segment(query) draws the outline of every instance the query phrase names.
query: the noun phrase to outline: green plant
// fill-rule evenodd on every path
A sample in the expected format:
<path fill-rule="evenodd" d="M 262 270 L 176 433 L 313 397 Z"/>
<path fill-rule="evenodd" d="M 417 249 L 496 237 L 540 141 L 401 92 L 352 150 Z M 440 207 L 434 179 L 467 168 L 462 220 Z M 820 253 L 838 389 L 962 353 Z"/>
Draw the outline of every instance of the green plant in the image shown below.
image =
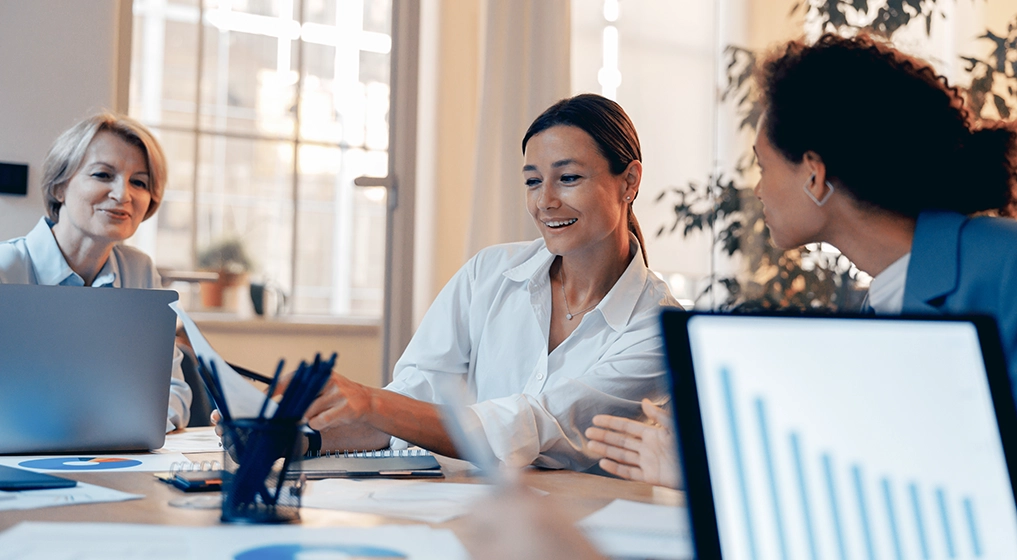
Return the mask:
<path fill-rule="evenodd" d="M 198 254 L 198 267 L 203 270 L 210 270 L 235 274 L 241 274 L 249 271 L 252 267 L 252 261 L 248 256 L 242 242 L 239 238 L 223 238 L 207 247 Z"/>
<path fill-rule="evenodd" d="M 694 182 L 661 192 L 655 203 L 672 205 L 675 219 L 660 226 L 656 233 L 658 237 L 679 232 L 684 236 L 697 231 L 712 232 L 715 246 L 728 257 L 739 258 L 744 272 L 730 276 L 712 277 L 710 285 L 699 295 L 719 297 L 716 309 L 732 311 L 776 309 L 837 311 L 857 309 L 865 294 L 857 284 L 859 271 L 843 256 L 810 248 L 783 251 L 772 245 L 763 218 L 761 205 L 751 191 L 748 175 L 754 163 L 754 155 L 748 152 L 739 157 L 729 173 L 709 177 L 705 182 Z M 931 19 L 938 13 L 935 0 L 889 0 L 871 8 L 868 0 L 808 0 L 794 3 L 789 15 L 802 14 L 815 19 L 823 30 L 851 35 L 863 30 L 888 37 L 915 20 L 924 20 L 927 35 L 931 34 Z M 1008 37 L 999 37 L 988 31 L 980 38 L 992 41 L 997 47 L 986 60 L 963 56 L 973 80 L 968 101 L 975 114 L 982 117 L 990 97 L 999 116 L 1005 118 L 1011 114 L 1017 89 L 1017 24 L 1016 20 L 1008 26 Z M 762 109 L 755 96 L 752 80 L 758 55 L 749 49 L 729 44 L 725 50 L 727 83 L 720 97 L 722 102 L 733 103 L 741 130 L 754 133 Z M 866 22 L 860 27 L 851 22 Z M 908 100 L 891 100 L 902 104 Z"/>
<path fill-rule="evenodd" d="M 1017 90 L 1017 19 L 1008 24 L 1006 36 L 998 36 L 989 30 L 977 38 L 990 42 L 994 46 L 991 53 L 985 60 L 974 57 L 961 57 L 967 64 L 965 69 L 972 77 L 969 93 L 969 106 L 975 115 L 982 117 L 1007 119 L 1013 114 L 1015 94 Z"/>

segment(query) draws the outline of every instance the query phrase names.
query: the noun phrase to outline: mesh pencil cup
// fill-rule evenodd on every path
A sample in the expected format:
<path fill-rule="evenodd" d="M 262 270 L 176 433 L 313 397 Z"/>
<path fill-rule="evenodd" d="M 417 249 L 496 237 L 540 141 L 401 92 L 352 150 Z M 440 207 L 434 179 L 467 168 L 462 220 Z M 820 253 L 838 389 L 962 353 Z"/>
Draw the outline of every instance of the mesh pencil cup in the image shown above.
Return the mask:
<path fill-rule="evenodd" d="M 288 523 L 300 520 L 299 510 L 304 483 L 303 476 L 287 476 L 301 456 L 303 439 L 298 426 L 293 420 L 285 421 L 260 419 L 237 419 L 222 423 L 224 448 L 221 521 L 243 523 Z"/>

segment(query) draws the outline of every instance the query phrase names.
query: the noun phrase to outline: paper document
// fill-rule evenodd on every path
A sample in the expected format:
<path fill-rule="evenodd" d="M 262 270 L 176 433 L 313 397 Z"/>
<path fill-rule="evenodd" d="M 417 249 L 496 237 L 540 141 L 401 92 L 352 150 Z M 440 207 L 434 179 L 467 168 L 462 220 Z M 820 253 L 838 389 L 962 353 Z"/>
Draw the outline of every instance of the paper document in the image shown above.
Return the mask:
<path fill-rule="evenodd" d="M 55 456 L 0 456 L 0 465 L 56 474 L 65 473 L 123 471 L 148 472 L 170 471 L 173 463 L 188 462 L 187 458 L 179 453 L 153 453 L 110 455 L 83 454 L 77 455 Z"/>
<path fill-rule="evenodd" d="M 468 560 L 468 554 L 451 531 L 418 525 L 365 527 L 348 528 L 342 527 L 315 528 L 258 526 L 254 527 L 178 527 L 124 524 L 82 523 L 31 523 L 18 525 L 0 535 L 0 560 L 16 558 L 20 560 L 77 560 L 83 558 L 143 558 L 147 560 L 193 559 L 210 560 L 251 560 L 273 558 L 373 558 L 423 560 Z"/>
<path fill-rule="evenodd" d="M 20 491 L 14 492 L 0 491 L 0 510 L 10 510 L 33 509 L 67 505 L 134 500 L 143 498 L 143 495 L 131 494 L 94 485 L 78 482 L 77 486 L 69 488 L 62 488 Z M 0 552 L 0 558 L 5 557 Z"/>
<path fill-rule="evenodd" d="M 194 321 L 179 307 L 178 302 L 174 302 L 169 305 L 176 313 L 182 322 L 196 356 L 209 364 L 214 363 L 220 380 L 230 414 L 235 418 L 254 418 L 258 416 L 265 398 L 265 394 L 256 388 L 232 368 L 211 346 L 201 333 Z M 273 401 L 269 401 L 265 416 L 271 417 L 275 410 L 277 404 Z"/>
<path fill-rule="evenodd" d="M 215 432 L 213 427 L 202 427 L 198 428 L 189 428 L 181 432 L 167 434 L 163 448 L 154 451 L 157 453 L 191 453 L 222 452 L 221 439 Z"/>
<path fill-rule="evenodd" d="M 487 495 L 494 489 L 492 485 L 373 479 L 368 480 L 329 479 L 310 482 L 302 498 L 302 507 L 356 512 L 403 518 L 432 523 L 441 523 L 466 514 L 474 501 Z"/>
<path fill-rule="evenodd" d="M 693 555 L 690 528 L 687 509 L 683 507 L 650 504 L 618 499 L 576 523 L 588 536 L 602 553 L 614 557 L 630 557 L 664 559 L 692 559 Z"/>

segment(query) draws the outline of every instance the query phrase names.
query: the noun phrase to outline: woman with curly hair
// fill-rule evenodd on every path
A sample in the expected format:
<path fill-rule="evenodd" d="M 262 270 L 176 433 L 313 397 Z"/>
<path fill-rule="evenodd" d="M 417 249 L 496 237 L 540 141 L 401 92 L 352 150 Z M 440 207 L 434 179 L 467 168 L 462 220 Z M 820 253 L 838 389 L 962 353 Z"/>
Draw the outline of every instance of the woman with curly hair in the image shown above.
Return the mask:
<path fill-rule="evenodd" d="M 1013 383 L 1017 387 L 1017 221 L 978 214 L 1013 215 L 1017 133 L 1013 123 L 974 121 L 957 90 L 925 63 L 866 36 L 843 38 L 827 33 L 811 46 L 797 40 L 787 43 L 761 62 L 757 77 L 763 108 L 754 148 L 762 175 L 754 191 L 763 203 L 765 220 L 775 245 L 784 249 L 822 241 L 834 246 L 873 278 L 864 310 L 882 314 L 917 313 L 979 313 L 993 316 L 998 324 Z M 668 421 L 660 421 L 656 427 L 610 416 L 597 416 L 586 434 L 604 469 L 627 478 L 667 485 L 681 484 L 676 461 L 665 456 L 659 441 L 670 438 Z"/>
<path fill-rule="evenodd" d="M 1011 214 L 1014 208 L 1017 133 L 1013 123 L 991 122 L 976 123 L 956 89 L 949 86 L 929 65 L 866 36 L 848 39 L 826 34 L 811 46 L 794 41 L 763 62 L 758 76 L 764 108 L 754 148 L 762 174 L 754 192 L 764 204 L 764 215 L 775 245 L 786 249 L 820 241 L 832 244 L 873 278 L 865 308 L 878 313 L 985 313 L 996 317 L 1011 364 L 1012 377 L 1017 377 L 1017 221 L 976 215 L 984 213 Z"/>

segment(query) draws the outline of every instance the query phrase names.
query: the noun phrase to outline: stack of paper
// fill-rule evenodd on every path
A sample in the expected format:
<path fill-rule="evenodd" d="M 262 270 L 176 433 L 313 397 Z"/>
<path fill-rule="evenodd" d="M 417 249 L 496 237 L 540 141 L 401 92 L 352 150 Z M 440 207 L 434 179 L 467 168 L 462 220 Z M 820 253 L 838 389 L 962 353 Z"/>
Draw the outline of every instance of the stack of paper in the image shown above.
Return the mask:
<path fill-rule="evenodd" d="M 642 503 L 625 500 L 615 500 L 609 505 L 579 521 L 578 525 L 604 554 L 614 557 L 668 559 L 684 560 L 693 558 L 692 544 L 687 509 L 682 507 L 668 506 Z"/>
<path fill-rule="evenodd" d="M 376 479 L 353 480 L 349 479 L 327 479 L 310 483 L 302 498 L 302 507 L 348 511 L 403 518 L 432 523 L 441 523 L 466 514 L 474 501 L 489 494 L 494 489 L 492 485 Z"/>
<path fill-rule="evenodd" d="M 221 439 L 215 432 L 213 427 L 202 427 L 200 428 L 189 428 L 185 431 L 167 434 L 164 446 L 154 453 L 193 453 L 222 452 Z"/>
<path fill-rule="evenodd" d="M 49 507 L 92 503 L 125 501 L 144 498 L 144 495 L 132 494 L 80 482 L 75 487 L 18 491 L 12 492 L 0 491 L 0 510 L 32 509 Z M 0 559 L 5 556 L 0 552 Z"/>

